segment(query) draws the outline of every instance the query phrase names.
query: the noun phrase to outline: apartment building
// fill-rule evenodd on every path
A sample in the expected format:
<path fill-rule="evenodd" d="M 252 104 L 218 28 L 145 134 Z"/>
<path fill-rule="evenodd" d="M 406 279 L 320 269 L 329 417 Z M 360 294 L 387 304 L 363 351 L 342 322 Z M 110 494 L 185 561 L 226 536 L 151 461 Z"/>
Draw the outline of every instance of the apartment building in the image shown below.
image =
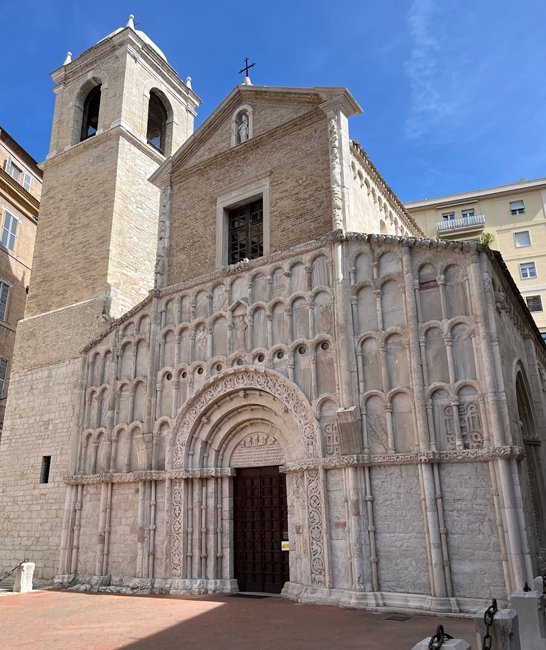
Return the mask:
<path fill-rule="evenodd" d="M 0 438 L 7 395 L 15 338 L 15 330 L 18 322 L 24 315 L 27 294 L 30 278 L 42 184 L 42 173 L 37 163 L 4 128 L 0 127 L 0 221 L 1 225 L 0 246 Z"/>
<path fill-rule="evenodd" d="M 523 180 L 510 184 L 409 202 L 404 205 L 428 237 L 443 241 L 458 240 L 489 240 L 491 235 L 490 247 L 500 251 L 509 270 L 546 342 L 546 177 L 533 180 Z"/>

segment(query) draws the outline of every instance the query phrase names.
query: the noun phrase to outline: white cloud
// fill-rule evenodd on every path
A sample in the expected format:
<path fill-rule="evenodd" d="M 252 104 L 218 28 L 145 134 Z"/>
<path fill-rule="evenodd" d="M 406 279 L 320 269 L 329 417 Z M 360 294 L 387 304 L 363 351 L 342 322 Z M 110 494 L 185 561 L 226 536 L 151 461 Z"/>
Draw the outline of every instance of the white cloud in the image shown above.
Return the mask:
<path fill-rule="evenodd" d="M 406 136 L 411 139 L 418 138 L 455 114 L 455 106 L 449 102 L 449 95 L 444 92 L 443 83 L 447 71 L 447 63 L 443 55 L 440 22 L 440 7 L 443 5 L 435 0 L 413 0 L 408 16 L 409 31 L 412 43 L 410 56 L 405 65 L 405 70 L 409 79 L 411 96 L 410 112 L 406 125 Z"/>

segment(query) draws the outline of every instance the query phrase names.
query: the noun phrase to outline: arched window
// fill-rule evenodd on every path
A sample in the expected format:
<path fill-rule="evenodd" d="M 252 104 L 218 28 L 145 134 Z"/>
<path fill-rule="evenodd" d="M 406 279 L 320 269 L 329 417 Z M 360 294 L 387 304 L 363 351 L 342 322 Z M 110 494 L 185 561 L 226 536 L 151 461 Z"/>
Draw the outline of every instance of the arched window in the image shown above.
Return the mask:
<path fill-rule="evenodd" d="M 101 85 L 97 85 L 89 92 L 84 102 L 82 128 L 81 135 L 81 141 L 82 141 L 96 134 L 98 127 L 99 112 L 101 95 Z"/>
<path fill-rule="evenodd" d="M 151 92 L 149 103 L 147 129 L 147 142 L 162 153 L 165 151 L 166 137 L 167 113 L 163 103 L 155 93 Z"/>

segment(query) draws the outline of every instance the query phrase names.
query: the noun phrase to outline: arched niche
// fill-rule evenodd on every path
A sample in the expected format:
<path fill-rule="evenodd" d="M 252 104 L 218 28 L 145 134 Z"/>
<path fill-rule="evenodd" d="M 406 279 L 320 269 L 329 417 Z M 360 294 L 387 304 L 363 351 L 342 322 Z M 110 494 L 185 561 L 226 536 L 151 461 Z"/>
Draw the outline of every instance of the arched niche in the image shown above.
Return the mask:
<path fill-rule="evenodd" d="M 378 343 L 375 338 L 366 338 L 362 344 L 362 366 L 364 387 L 364 391 L 375 390 L 381 390 L 383 389 L 381 360 Z"/>
<path fill-rule="evenodd" d="M 252 294 L 253 302 L 269 302 L 269 283 L 267 279 L 264 275 L 259 273 L 255 275 L 252 279 Z"/>
<path fill-rule="evenodd" d="M 99 129 L 99 122 L 101 102 L 102 86 L 101 79 L 93 77 L 86 82 L 82 87 L 75 100 L 74 131 L 73 143 L 85 140 L 96 135 Z"/>
<path fill-rule="evenodd" d="M 383 399 L 377 395 L 373 395 L 365 401 L 367 444 L 371 454 L 386 454 L 388 451 L 388 437 L 385 406 Z"/>
<path fill-rule="evenodd" d="M 254 108 L 250 105 L 246 104 L 239 107 L 233 114 L 231 122 L 231 142 L 232 146 L 236 146 L 245 142 L 253 137 L 254 129 Z"/>
<path fill-rule="evenodd" d="M 266 311 L 264 308 L 260 307 L 254 310 L 252 315 L 253 331 L 252 333 L 253 337 L 253 348 L 268 348 L 268 321 Z"/>
<path fill-rule="evenodd" d="M 403 392 L 397 392 L 391 398 L 391 408 L 395 450 L 400 453 L 411 453 L 415 451 L 417 446 L 415 427 L 415 421 L 412 401 L 409 395 Z"/>
<path fill-rule="evenodd" d="M 419 296 L 421 311 L 421 322 L 425 322 L 433 320 L 441 321 L 443 317 L 442 310 L 442 306 L 440 294 L 440 288 L 438 283 L 435 268 L 430 264 L 424 264 L 419 270 Z"/>
<path fill-rule="evenodd" d="M 163 352 L 162 367 L 170 367 L 174 365 L 175 351 L 175 336 L 173 331 L 169 329 L 164 335 L 163 348 Z"/>
<path fill-rule="evenodd" d="M 313 289 L 321 286 L 330 286 L 330 282 L 329 263 L 327 257 L 323 255 L 321 255 L 313 259 L 311 268 L 312 286 Z"/>
<path fill-rule="evenodd" d="M 215 319 L 212 326 L 212 344 L 213 356 L 228 356 L 228 332 L 226 319 L 222 316 Z"/>
<path fill-rule="evenodd" d="M 332 343 L 328 340 L 323 340 L 317 344 L 315 351 L 318 395 L 331 394 L 336 394 L 336 378 Z"/>
<path fill-rule="evenodd" d="M 477 379 L 471 329 L 465 323 L 458 323 L 451 328 L 451 335 L 452 339 L 455 381 L 466 379 Z"/>
<path fill-rule="evenodd" d="M 398 283 L 396 280 L 387 280 L 381 287 L 381 305 L 384 330 L 393 327 L 404 327 L 406 323 L 405 315 L 404 302 L 403 296 Z"/>
<path fill-rule="evenodd" d="M 145 377 L 148 373 L 148 369 L 149 349 L 148 344 L 146 340 L 141 339 L 136 346 L 136 377 Z"/>
<path fill-rule="evenodd" d="M 388 337 L 385 344 L 385 349 L 387 368 L 387 373 L 389 384 L 389 390 L 399 386 L 410 387 L 410 381 L 408 356 L 402 335 L 395 334 Z"/>
<path fill-rule="evenodd" d="M 306 292 L 308 287 L 307 286 L 307 274 L 303 263 L 296 263 L 291 267 L 290 272 L 290 293 L 292 294 L 300 292 Z"/>
<path fill-rule="evenodd" d="M 287 328 L 287 323 L 285 311 L 285 305 L 281 302 L 276 302 L 272 309 L 272 334 L 273 344 L 286 344 L 289 342 L 289 338 Z"/>
<path fill-rule="evenodd" d="M 292 309 L 292 339 L 305 339 L 309 337 L 309 317 L 306 299 L 300 296 L 293 301 L 291 309 Z"/>
<path fill-rule="evenodd" d="M 367 331 L 376 331 L 378 328 L 377 302 L 374 290 L 372 286 L 365 286 L 360 288 L 357 294 L 357 308 L 358 330 L 361 334 Z"/>
<path fill-rule="evenodd" d="M 445 279 L 446 304 L 447 312 L 447 318 L 450 318 L 461 315 L 469 315 L 469 305 L 466 284 L 466 275 L 462 266 L 455 264 L 448 266 L 444 273 Z"/>
<path fill-rule="evenodd" d="M 204 361 L 207 357 L 207 335 L 206 328 L 204 323 L 200 323 L 195 330 L 194 353 L 194 361 Z"/>
<path fill-rule="evenodd" d="M 329 456 L 338 455 L 340 452 L 340 447 L 339 434 L 337 420 L 337 411 L 338 407 L 334 400 L 327 398 L 320 403 L 319 416 L 319 420 L 321 429 L 324 455 Z"/>
<path fill-rule="evenodd" d="M 159 408 L 158 417 L 165 416 L 169 417 L 172 415 L 173 395 L 173 379 L 172 374 L 170 371 L 163 374 L 161 381 L 161 387 Z"/>
<path fill-rule="evenodd" d="M 371 281 L 373 279 L 372 264 L 373 262 L 371 254 L 364 252 L 358 255 L 355 261 L 356 278 L 356 282 L 359 283 L 367 281 Z"/>
<path fill-rule="evenodd" d="M 208 318 L 209 314 L 209 297 L 207 291 L 201 291 L 197 293 L 195 301 L 195 318 L 204 320 Z"/>
<path fill-rule="evenodd" d="M 439 382 L 450 383 L 449 369 L 446 346 L 443 333 L 439 327 L 430 327 L 425 334 L 425 350 L 427 371 L 429 384 L 433 384 Z"/>
<path fill-rule="evenodd" d="M 311 360 L 309 348 L 305 345 L 298 345 L 294 351 L 294 380 L 308 399 L 310 402 L 313 398 L 313 391 L 311 369 Z"/>
<path fill-rule="evenodd" d="M 379 278 L 390 274 L 394 274 L 400 272 L 400 262 L 399 258 L 397 254 L 391 251 L 387 251 L 380 256 L 378 262 Z"/>
<path fill-rule="evenodd" d="M 333 334 L 333 303 L 328 293 L 324 291 L 319 291 L 313 298 L 314 334 Z"/>

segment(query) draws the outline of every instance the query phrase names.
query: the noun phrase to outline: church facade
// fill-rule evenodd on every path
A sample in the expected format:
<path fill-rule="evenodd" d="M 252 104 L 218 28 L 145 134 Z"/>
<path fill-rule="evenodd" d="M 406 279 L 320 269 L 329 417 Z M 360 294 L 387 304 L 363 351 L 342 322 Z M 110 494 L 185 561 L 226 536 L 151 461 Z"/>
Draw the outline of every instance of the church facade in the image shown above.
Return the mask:
<path fill-rule="evenodd" d="M 139 593 L 189 593 L 278 592 L 300 601 L 451 612 L 472 612 L 494 597 L 503 602 L 541 569 L 546 554 L 544 464 L 546 356 L 542 340 L 499 255 L 476 243 L 437 242 L 426 239 L 358 144 L 349 139 L 348 120 L 361 110 L 346 88 L 237 86 L 193 135 L 193 116 L 200 99 L 176 75 L 158 48 L 130 23 L 54 73 L 57 95 L 51 152 L 45 164 L 43 206 L 27 315 L 18 333 L 17 356 L 0 455 L 5 565 L 16 559 L 22 544 L 43 578 L 76 588 Z M 50 456 L 51 481 L 36 485 L 40 459 Z"/>

